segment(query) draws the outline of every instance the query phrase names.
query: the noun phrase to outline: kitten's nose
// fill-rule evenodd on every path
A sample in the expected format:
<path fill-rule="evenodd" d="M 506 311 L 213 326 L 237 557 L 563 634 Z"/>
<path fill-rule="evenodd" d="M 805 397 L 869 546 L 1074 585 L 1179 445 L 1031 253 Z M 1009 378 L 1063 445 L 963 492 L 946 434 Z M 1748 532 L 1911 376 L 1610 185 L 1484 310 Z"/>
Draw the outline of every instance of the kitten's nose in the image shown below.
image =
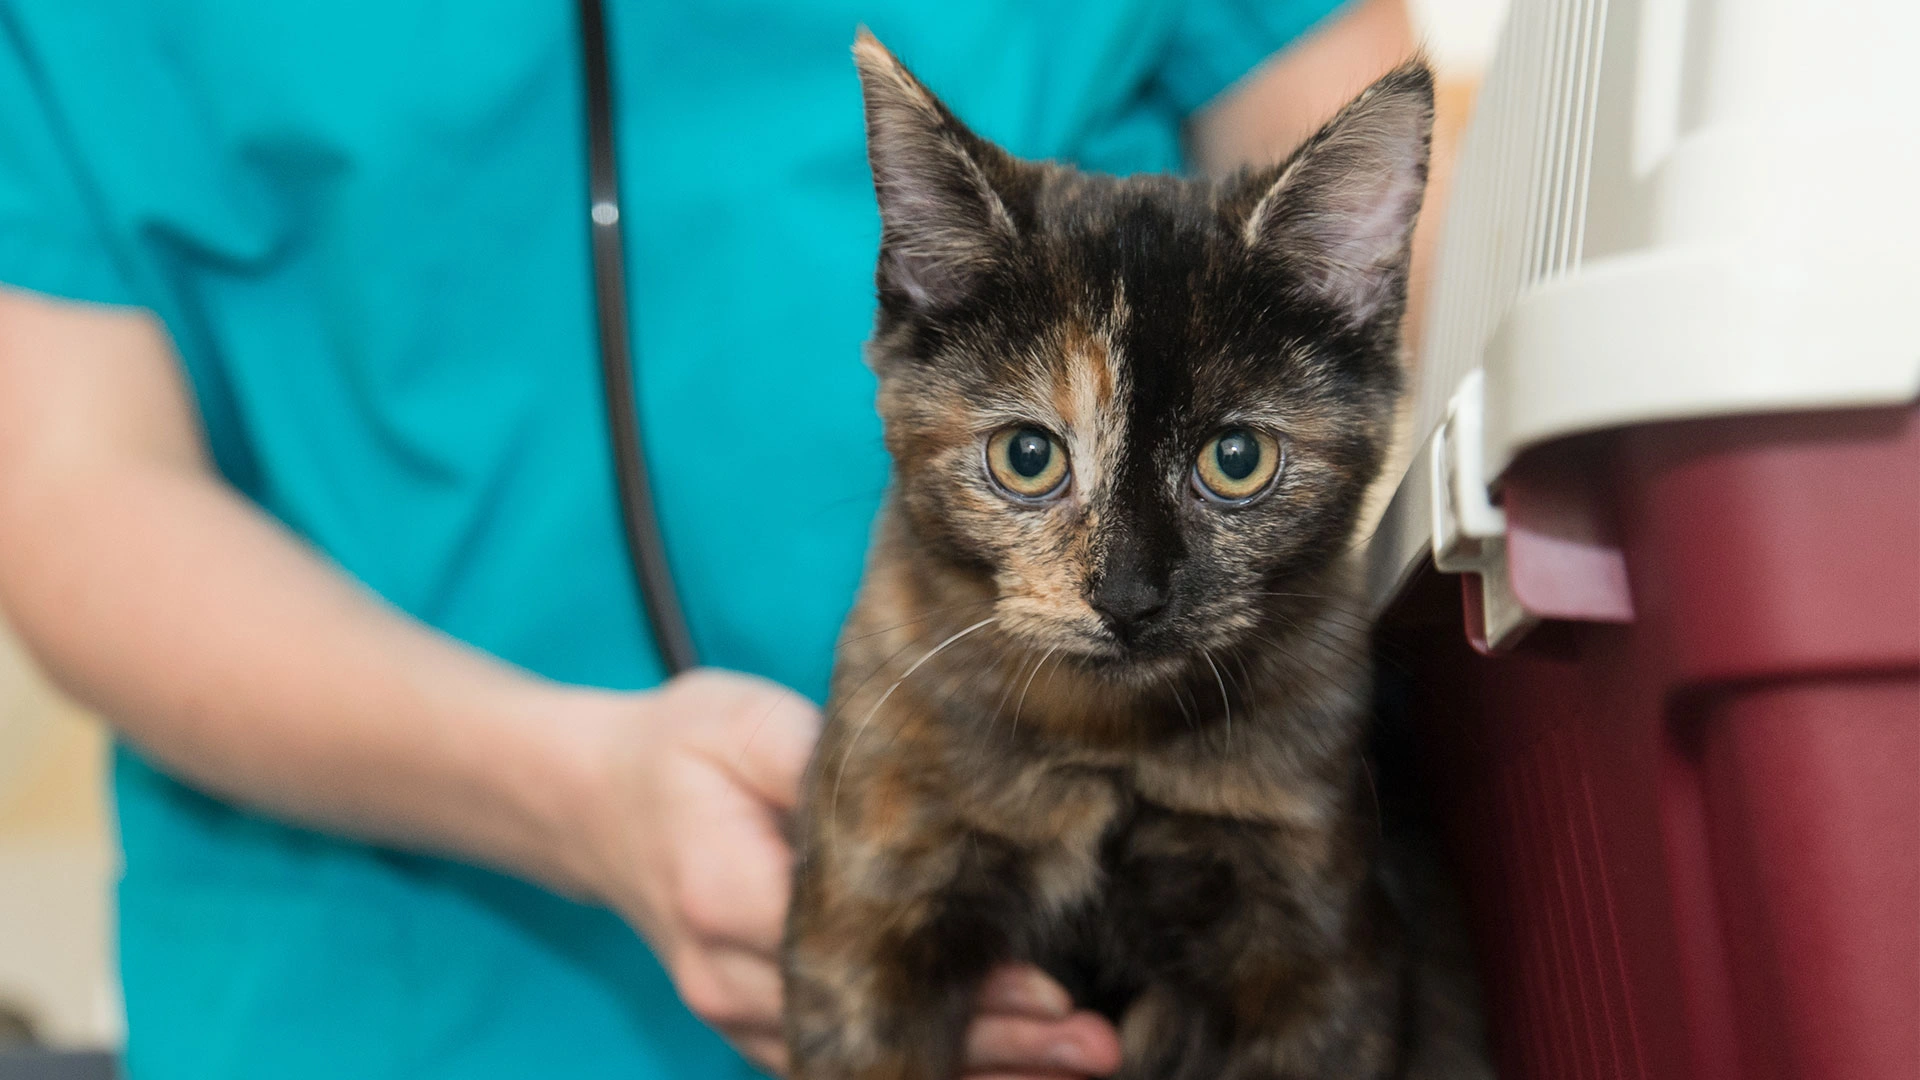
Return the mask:
<path fill-rule="evenodd" d="M 1167 588 L 1134 574 L 1106 576 L 1091 592 L 1089 603 L 1106 621 L 1110 629 L 1124 640 L 1140 625 L 1165 608 L 1167 600 Z"/>

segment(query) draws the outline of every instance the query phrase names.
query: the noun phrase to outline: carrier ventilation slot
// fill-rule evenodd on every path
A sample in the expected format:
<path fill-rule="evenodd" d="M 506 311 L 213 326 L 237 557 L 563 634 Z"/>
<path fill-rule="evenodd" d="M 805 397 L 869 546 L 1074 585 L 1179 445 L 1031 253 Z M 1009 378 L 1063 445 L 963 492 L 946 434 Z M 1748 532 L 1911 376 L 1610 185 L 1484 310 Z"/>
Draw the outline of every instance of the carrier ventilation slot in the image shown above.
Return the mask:
<path fill-rule="evenodd" d="M 1477 366 L 1490 337 L 1518 296 L 1581 265 L 1597 95 L 1608 0 L 1521 0 L 1513 5 L 1463 143 L 1434 284 L 1435 299 L 1424 339 L 1420 388 L 1414 411 L 1416 445 L 1425 441 L 1445 418 L 1450 392 Z"/>

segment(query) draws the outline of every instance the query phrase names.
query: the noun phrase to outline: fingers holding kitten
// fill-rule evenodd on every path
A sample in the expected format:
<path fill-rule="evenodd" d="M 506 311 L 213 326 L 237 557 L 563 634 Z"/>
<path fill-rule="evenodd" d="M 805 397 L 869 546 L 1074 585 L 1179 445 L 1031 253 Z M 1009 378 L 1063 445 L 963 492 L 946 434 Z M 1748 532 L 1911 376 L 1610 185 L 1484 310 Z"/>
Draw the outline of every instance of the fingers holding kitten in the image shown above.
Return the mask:
<path fill-rule="evenodd" d="M 965 1051 L 969 1080 L 989 1080 L 993 1077 L 1107 1076 L 1119 1067 L 1120 1041 L 1112 1025 L 1095 1013 L 1074 1010 L 1072 1000 L 1064 988 L 1037 968 L 1027 965 L 1007 965 L 995 970 L 982 986 L 977 998 L 977 1013 L 967 1032 Z"/>

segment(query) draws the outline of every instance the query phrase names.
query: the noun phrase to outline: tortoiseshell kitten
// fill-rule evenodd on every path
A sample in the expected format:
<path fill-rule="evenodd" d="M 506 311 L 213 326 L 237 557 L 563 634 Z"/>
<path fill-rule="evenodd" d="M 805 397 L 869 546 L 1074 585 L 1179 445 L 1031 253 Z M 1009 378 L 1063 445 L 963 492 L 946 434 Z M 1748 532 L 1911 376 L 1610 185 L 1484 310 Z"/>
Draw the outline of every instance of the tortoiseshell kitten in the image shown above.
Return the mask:
<path fill-rule="evenodd" d="M 1127 1078 L 1483 1077 L 1472 1006 L 1423 966 L 1378 847 L 1362 758 L 1371 676 L 1346 558 L 1363 494 L 1381 465 L 1399 381 L 1398 350 L 1412 227 L 1425 185 L 1432 106 L 1431 73 L 1414 62 L 1380 79 L 1283 164 L 1217 184 L 1154 175 L 1119 179 L 1017 160 L 971 132 L 870 35 L 855 43 L 882 222 L 877 330 L 869 348 L 895 477 L 858 602 L 842 637 L 826 728 L 807 784 L 785 958 L 788 1032 L 795 1080 L 945 1080 L 955 1074 L 974 992 L 994 964 L 1036 961 L 1120 1025 Z"/>

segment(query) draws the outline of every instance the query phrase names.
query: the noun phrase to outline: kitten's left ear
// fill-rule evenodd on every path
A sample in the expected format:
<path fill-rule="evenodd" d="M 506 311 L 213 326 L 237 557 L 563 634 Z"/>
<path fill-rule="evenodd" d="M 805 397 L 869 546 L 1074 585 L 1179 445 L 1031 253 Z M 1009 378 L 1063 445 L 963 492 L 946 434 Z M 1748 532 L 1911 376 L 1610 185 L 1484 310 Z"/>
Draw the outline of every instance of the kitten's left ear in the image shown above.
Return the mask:
<path fill-rule="evenodd" d="M 1245 242 L 1299 275 L 1305 291 L 1364 323 L 1403 298 L 1412 232 L 1426 185 L 1434 110 L 1433 75 L 1423 60 L 1415 59 L 1390 72 L 1359 95 L 1277 169 L 1258 174 L 1250 182 L 1264 187 L 1243 223 Z"/>

